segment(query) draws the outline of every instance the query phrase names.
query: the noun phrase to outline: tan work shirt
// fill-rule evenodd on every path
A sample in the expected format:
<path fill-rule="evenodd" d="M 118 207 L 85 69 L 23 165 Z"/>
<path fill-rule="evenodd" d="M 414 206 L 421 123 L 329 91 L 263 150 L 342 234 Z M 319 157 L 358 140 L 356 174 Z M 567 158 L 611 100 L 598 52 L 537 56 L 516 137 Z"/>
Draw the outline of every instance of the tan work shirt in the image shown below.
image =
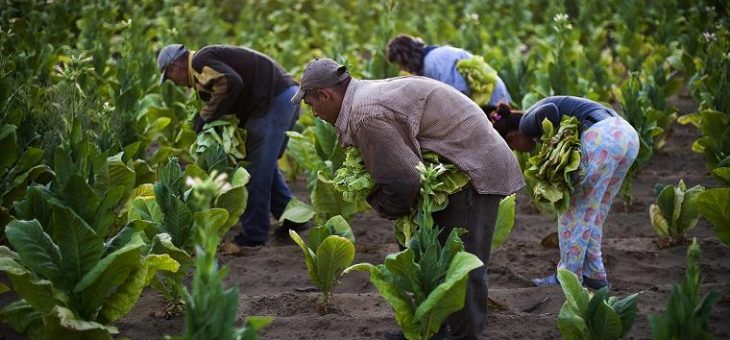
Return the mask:
<path fill-rule="evenodd" d="M 410 192 L 415 184 L 416 191 L 420 183 L 420 177 L 415 167 L 421 160 L 421 151 L 426 150 L 433 151 L 454 164 L 468 175 L 474 188 L 481 194 L 510 195 L 525 186 L 521 170 L 515 157 L 504 140 L 494 129 L 485 114 L 476 104 L 463 94 L 443 83 L 423 77 L 399 77 L 382 80 L 351 80 L 347 90 L 335 125 L 338 137 L 344 146 L 356 146 L 361 149 L 365 165 L 376 184 L 394 186 L 389 192 L 404 190 Z"/>

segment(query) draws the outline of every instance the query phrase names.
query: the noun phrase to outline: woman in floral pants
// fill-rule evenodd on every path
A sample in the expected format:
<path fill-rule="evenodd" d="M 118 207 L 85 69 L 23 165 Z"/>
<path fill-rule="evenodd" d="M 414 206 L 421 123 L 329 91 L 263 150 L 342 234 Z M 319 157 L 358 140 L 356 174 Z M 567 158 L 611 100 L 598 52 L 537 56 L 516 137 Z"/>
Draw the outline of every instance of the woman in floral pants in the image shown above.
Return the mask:
<path fill-rule="evenodd" d="M 580 123 L 581 139 L 581 166 L 584 175 L 577 184 L 568 208 L 559 216 L 558 229 L 560 252 L 560 261 L 557 267 L 572 271 L 582 280 L 584 285 L 596 289 L 609 285 L 601 255 L 602 227 L 613 200 L 618 191 L 625 176 L 637 156 L 639 148 L 639 140 L 638 135 L 631 125 L 612 110 L 592 101 L 582 98 L 566 96 L 547 97 L 536 103 L 524 113 L 510 111 L 508 107 L 502 107 L 490 117 L 495 127 L 505 139 L 511 148 L 520 151 L 531 151 L 535 146 L 535 140 L 542 134 L 541 123 L 546 117 L 555 126 L 559 125 L 561 116 L 566 115 L 576 117 Z M 531 281 L 537 286 L 559 285 L 555 274 Z"/>

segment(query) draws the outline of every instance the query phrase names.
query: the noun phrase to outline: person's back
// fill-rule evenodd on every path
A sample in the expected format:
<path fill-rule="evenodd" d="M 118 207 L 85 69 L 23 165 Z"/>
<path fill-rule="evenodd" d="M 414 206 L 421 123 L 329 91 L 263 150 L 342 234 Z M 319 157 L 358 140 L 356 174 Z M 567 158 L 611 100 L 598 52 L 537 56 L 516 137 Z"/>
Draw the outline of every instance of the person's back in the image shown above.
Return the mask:
<path fill-rule="evenodd" d="M 347 118 L 349 132 L 343 140 L 347 144 L 350 132 L 353 138 L 357 138 L 362 126 L 372 119 L 383 119 L 392 124 L 397 124 L 399 129 L 405 136 L 410 147 L 433 151 L 447 159 L 469 175 L 475 188 L 481 193 L 500 194 L 511 194 L 523 186 L 523 181 L 518 163 L 505 142 L 493 128 L 481 109 L 472 101 L 451 87 L 440 82 L 424 77 L 401 77 L 382 80 L 359 80 L 355 86 L 351 109 Z M 387 147 L 387 140 L 382 145 L 361 147 Z M 415 173 L 416 163 L 410 165 Z"/>
<path fill-rule="evenodd" d="M 234 98 L 229 99 L 232 112 L 221 112 L 221 114 L 235 113 L 242 121 L 254 116 L 263 114 L 269 106 L 273 98 L 282 91 L 296 83 L 291 75 L 280 65 L 265 54 L 247 48 L 227 45 L 209 45 L 194 53 L 192 61 L 192 67 L 197 74 L 196 78 L 204 82 L 209 79 L 219 77 L 240 77 L 240 82 L 229 79 L 226 83 L 227 87 L 241 86 L 235 89 L 238 93 L 233 93 Z M 204 100 L 207 92 L 215 91 L 215 88 L 200 88 L 196 86 Z"/>
<path fill-rule="evenodd" d="M 448 46 L 428 46 L 424 48 L 423 76 L 441 81 L 455 88 L 466 95 L 471 96 L 472 90 L 467 82 L 457 69 L 457 63 L 461 60 L 468 59 L 473 57 L 470 53 L 462 49 L 453 47 Z M 488 107 L 495 107 L 500 103 L 510 104 L 511 98 L 505 84 L 498 75 L 490 101 L 485 105 Z"/>
<path fill-rule="evenodd" d="M 570 96 L 554 96 L 547 97 L 537 102 L 526 111 L 524 116 L 520 122 L 519 128 L 520 132 L 528 136 L 536 137 L 541 135 L 541 122 L 547 117 L 556 127 L 560 122 L 560 118 L 564 115 L 577 118 L 581 125 L 581 131 L 585 131 L 594 124 L 606 118 L 618 116 L 615 111 L 598 103 L 585 98 Z"/>

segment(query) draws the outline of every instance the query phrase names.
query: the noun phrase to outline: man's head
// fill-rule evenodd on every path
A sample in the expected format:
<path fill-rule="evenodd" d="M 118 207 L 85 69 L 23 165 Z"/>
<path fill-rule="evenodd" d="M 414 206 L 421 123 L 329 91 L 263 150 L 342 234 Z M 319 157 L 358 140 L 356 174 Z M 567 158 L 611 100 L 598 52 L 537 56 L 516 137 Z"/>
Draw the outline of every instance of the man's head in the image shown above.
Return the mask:
<path fill-rule="evenodd" d="M 297 104 L 303 100 L 307 105 L 311 106 L 314 114 L 329 123 L 334 125 L 338 117 L 347 87 L 351 78 L 345 66 L 339 64 L 332 59 L 324 58 L 311 61 L 306 67 L 303 74 L 299 90 L 290 101 L 294 104 Z"/>
<path fill-rule="evenodd" d="M 189 53 L 188 49 L 183 44 L 170 44 L 163 48 L 158 55 L 157 60 L 157 66 L 161 73 L 160 82 L 161 83 L 168 79 L 172 80 L 176 85 L 185 86 L 189 86 L 188 81 L 188 72 L 187 57 Z"/>

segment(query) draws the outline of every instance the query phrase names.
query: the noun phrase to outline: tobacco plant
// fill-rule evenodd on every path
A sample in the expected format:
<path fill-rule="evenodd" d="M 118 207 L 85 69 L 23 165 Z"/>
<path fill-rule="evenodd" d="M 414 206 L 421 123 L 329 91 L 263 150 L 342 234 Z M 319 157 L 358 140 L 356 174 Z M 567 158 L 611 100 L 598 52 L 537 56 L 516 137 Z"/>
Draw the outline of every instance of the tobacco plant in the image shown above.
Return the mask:
<path fill-rule="evenodd" d="M 353 271 L 365 271 L 370 273 L 370 280 L 394 310 L 396 321 L 408 339 L 427 339 L 440 330 L 443 321 L 451 314 L 463 308 L 468 273 L 484 264 L 474 255 L 465 251 L 457 229 L 453 229 L 443 244 L 438 241 L 440 230 L 434 223 L 432 215 L 432 199 L 439 184 L 438 177 L 446 171 L 443 165 L 432 165 L 426 166 L 419 164 L 418 168 L 422 178 L 418 212 L 418 226 L 404 251 L 386 256 L 384 264 L 374 265 L 367 263 L 356 264 L 346 269 L 345 273 Z"/>

